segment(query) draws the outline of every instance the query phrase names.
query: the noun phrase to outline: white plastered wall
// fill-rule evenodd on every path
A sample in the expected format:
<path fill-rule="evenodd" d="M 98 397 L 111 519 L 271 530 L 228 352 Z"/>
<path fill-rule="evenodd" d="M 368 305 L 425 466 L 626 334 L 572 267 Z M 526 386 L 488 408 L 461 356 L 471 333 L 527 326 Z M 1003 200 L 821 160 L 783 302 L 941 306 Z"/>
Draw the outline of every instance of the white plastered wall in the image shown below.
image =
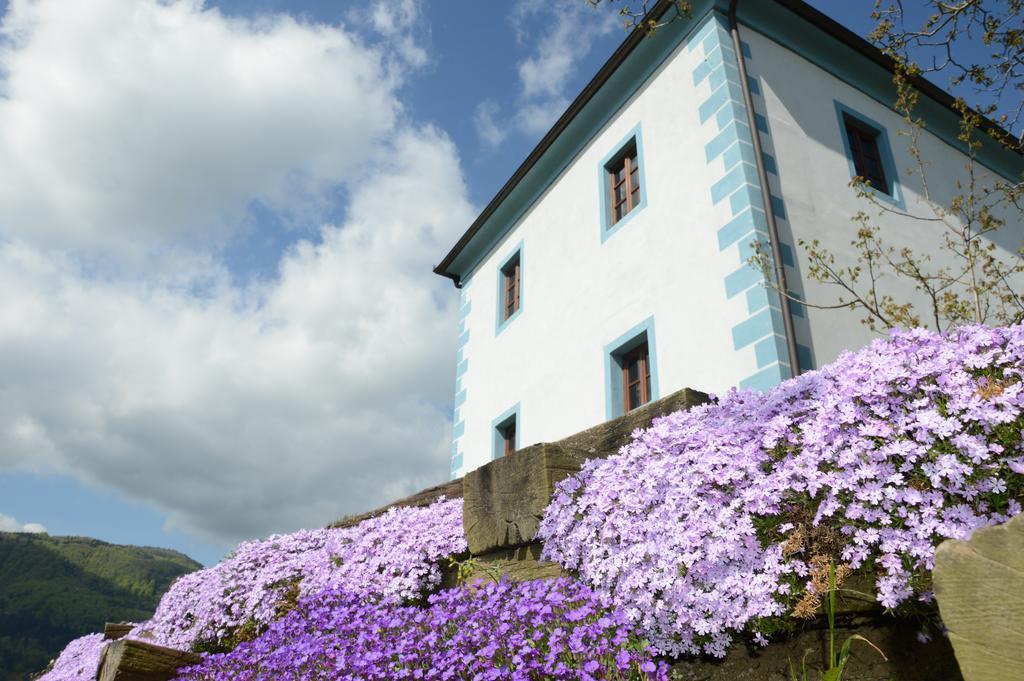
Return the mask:
<path fill-rule="evenodd" d="M 859 226 L 850 219 L 860 211 L 867 212 L 882 229 L 883 240 L 898 249 L 909 245 L 916 253 L 931 253 L 934 265 L 956 264 L 936 247 L 942 231 L 935 221 L 917 220 L 882 212 L 848 186 L 852 177 L 835 106 L 836 101 L 885 127 L 908 213 L 928 218 L 936 217 L 925 198 L 920 173 L 909 149 L 908 126 L 894 110 L 832 74 L 764 36 L 746 28 L 743 35 L 753 52 L 771 134 L 767 140 L 780 166 L 775 191 L 784 198 L 789 230 L 782 237 L 794 245 L 797 267 L 789 276 L 800 280 L 800 291 L 810 303 L 834 304 L 841 293 L 834 288 L 807 279 L 808 257 L 797 241 L 817 239 L 836 255 L 837 265 L 855 263 L 857 255 L 851 244 Z M 806 319 L 797 319 L 798 337 L 813 348 L 816 367 L 834 360 L 844 349 L 855 349 L 881 336 L 862 323 L 863 311 L 807 309 Z M 926 175 L 931 196 L 944 206 L 955 193 L 957 180 L 966 180 L 968 157 L 941 139 L 925 130 L 918 137 L 922 157 L 927 163 Z M 930 303 L 917 292 L 910 280 L 887 276 L 878 289 L 892 294 L 896 299 L 914 301 L 924 323 L 930 323 Z M 1019 213 L 1000 211 L 1007 224 L 999 231 L 997 247 L 1008 258 L 1021 245 L 1024 233 Z M 980 186 L 991 186 L 997 175 L 977 162 L 975 170 Z"/>
<path fill-rule="evenodd" d="M 704 153 L 705 136 L 697 115 L 698 102 L 707 96 L 707 84 L 694 88 L 692 72 L 702 56 L 681 46 L 605 126 L 475 270 L 463 294 L 472 306 L 466 322 L 470 337 L 462 352 L 469 363 L 461 384 L 469 396 L 458 412 L 466 427 L 459 446 L 464 456 L 458 475 L 489 461 L 492 455 L 494 418 L 519 403 L 519 446 L 555 440 L 606 420 L 605 346 L 648 317 L 653 317 L 659 396 L 687 387 L 721 392 L 755 370 L 752 355 L 734 352 L 729 327 L 746 312 L 743 300 L 725 300 L 722 279 L 736 264 L 719 252 L 713 225 L 720 224 L 722 207 L 712 205 Z M 601 238 L 601 199 L 597 173 L 601 162 L 640 123 L 647 205 L 603 244 Z M 496 336 L 497 271 L 521 241 L 523 250 L 522 313 Z"/>

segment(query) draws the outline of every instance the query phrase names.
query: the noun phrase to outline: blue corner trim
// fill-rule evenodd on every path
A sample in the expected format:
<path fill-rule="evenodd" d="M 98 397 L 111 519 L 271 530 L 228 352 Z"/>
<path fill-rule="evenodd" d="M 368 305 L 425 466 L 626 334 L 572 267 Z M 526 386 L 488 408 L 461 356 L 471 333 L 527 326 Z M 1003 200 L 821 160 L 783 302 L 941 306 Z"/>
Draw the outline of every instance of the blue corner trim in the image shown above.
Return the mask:
<path fill-rule="evenodd" d="M 857 175 L 844 120 L 844 116 L 848 116 L 863 125 L 877 132 L 877 137 L 879 152 L 890 191 L 886 193 L 869 186 L 865 188 L 880 200 L 895 206 L 902 210 L 906 210 L 902 187 L 895 163 L 886 128 L 872 119 L 854 110 L 835 99 L 834 101 L 840 135 L 852 180 Z"/>
<path fill-rule="evenodd" d="M 755 166 L 747 163 L 741 163 L 728 172 L 725 176 L 712 185 L 711 189 L 712 203 L 717 204 L 745 184 L 752 184 L 757 186 L 757 172 Z"/>
<path fill-rule="evenodd" d="M 739 350 L 752 344 L 759 340 L 776 332 L 776 328 L 782 328 L 781 314 L 777 309 L 770 307 L 759 312 L 732 328 L 734 348 Z"/>
<path fill-rule="evenodd" d="M 599 195 L 601 203 L 600 223 L 600 239 L 603 244 L 632 220 L 647 206 L 649 193 L 649 189 L 646 181 L 641 122 L 637 124 L 598 164 Z M 610 207 L 611 197 L 611 190 L 608 178 L 608 166 L 634 139 L 636 144 L 639 181 L 641 198 L 639 204 L 613 225 Z"/>
<path fill-rule="evenodd" d="M 525 273 L 523 254 L 523 242 L 521 239 L 513 248 L 510 254 L 501 260 L 496 274 L 497 284 L 495 336 L 499 334 L 514 320 L 522 313 L 525 303 L 524 287 Z M 509 317 L 503 320 L 504 304 L 504 269 L 515 257 L 519 257 L 519 308 Z"/>
<path fill-rule="evenodd" d="M 503 456 L 503 439 L 500 431 L 514 422 L 515 426 L 515 438 L 514 449 L 519 450 L 521 441 L 522 424 L 520 412 L 520 403 L 518 402 L 503 412 L 493 420 L 491 429 L 492 435 L 492 444 L 491 459 L 494 460 Z"/>
<path fill-rule="evenodd" d="M 757 231 L 763 233 L 767 233 L 767 219 L 765 214 L 762 210 L 751 207 L 747 209 L 721 227 L 717 233 L 720 250 L 724 250 L 731 245 L 739 241 L 752 231 Z"/>
<path fill-rule="evenodd" d="M 724 281 L 726 297 L 731 299 L 745 292 L 746 314 L 732 329 L 734 350 L 753 354 L 751 365 L 758 371 L 740 384 L 756 387 L 770 387 L 790 374 L 784 345 L 777 341 L 783 337 L 782 317 L 776 295 L 766 287 L 762 271 L 748 264 L 756 243 L 768 244 L 767 221 L 753 149 L 753 134 L 770 135 L 768 121 L 762 113 L 754 111 L 755 131 L 751 131 L 747 121 L 747 109 L 738 96 L 725 96 L 731 92 L 739 92 L 739 78 L 736 60 L 722 15 L 713 11 L 707 25 L 699 30 L 706 35 L 701 42 L 706 58 L 693 73 L 693 79 L 710 93 L 698 106 L 699 119 L 712 136 L 704 148 L 712 181 L 710 189 L 713 205 L 720 205 L 727 197 L 730 216 L 715 227 L 720 251 L 738 255 L 739 267 L 727 275 Z M 762 157 L 766 170 L 777 177 L 779 170 L 775 157 L 763 152 Z M 778 197 L 773 197 L 772 206 L 780 220 L 785 219 L 784 207 Z M 748 74 L 748 82 L 755 94 L 763 92 L 756 74 Z M 782 243 L 782 261 L 787 265 L 793 262 L 792 248 Z M 749 45 L 742 44 L 743 55 L 751 59 Z M 711 164 L 722 158 L 720 175 Z M 763 97 L 754 100 L 755 109 L 763 104 Z M 713 112 L 716 129 L 708 125 Z"/>
<path fill-rule="evenodd" d="M 762 272 L 757 268 L 745 262 L 736 270 L 726 276 L 724 281 L 725 287 L 726 297 L 730 299 L 754 285 L 763 283 L 763 277 Z"/>
<path fill-rule="evenodd" d="M 453 405 L 452 452 L 450 467 L 450 475 L 453 480 L 465 461 L 459 445 L 459 439 L 465 434 L 465 424 L 462 418 L 462 408 L 467 398 L 467 392 L 463 385 L 463 378 L 468 370 L 468 360 L 466 356 L 469 342 L 468 316 L 472 307 L 469 298 L 469 281 L 465 281 L 460 292 L 460 304 L 458 313 L 459 333 L 456 355 L 455 395 Z"/>
<path fill-rule="evenodd" d="M 789 372 L 785 365 L 780 363 L 776 363 L 771 366 L 761 370 L 740 382 L 740 388 L 749 388 L 761 391 L 766 391 L 782 382 L 790 377 Z"/>
<path fill-rule="evenodd" d="M 651 377 L 651 401 L 659 399 L 658 365 L 654 319 L 652 315 L 604 346 L 606 413 L 607 421 L 622 415 L 624 410 L 621 377 L 621 357 L 645 341 L 647 342 Z"/>

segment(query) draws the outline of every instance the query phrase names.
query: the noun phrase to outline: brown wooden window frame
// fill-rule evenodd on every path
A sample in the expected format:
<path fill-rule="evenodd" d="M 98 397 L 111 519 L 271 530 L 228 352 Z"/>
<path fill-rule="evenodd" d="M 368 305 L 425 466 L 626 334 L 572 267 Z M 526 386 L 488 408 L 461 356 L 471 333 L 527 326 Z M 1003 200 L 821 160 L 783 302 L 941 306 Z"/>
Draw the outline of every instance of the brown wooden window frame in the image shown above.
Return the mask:
<path fill-rule="evenodd" d="M 493 422 L 493 434 L 494 442 L 492 452 L 492 459 L 496 459 L 510 454 L 517 450 L 518 446 L 519 408 L 518 404 Z"/>
<path fill-rule="evenodd" d="M 501 322 L 505 322 L 512 318 L 521 308 L 521 280 L 522 274 L 521 269 L 521 254 L 518 250 L 501 268 L 502 293 L 501 300 L 502 305 L 500 318 Z"/>
<path fill-rule="evenodd" d="M 891 179 L 887 177 L 882 146 L 883 142 L 881 131 L 849 114 L 844 112 L 842 116 L 847 143 L 850 155 L 856 175 L 864 178 L 873 189 L 889 196 L 893 194 Z"/>
<path fill-rule="evenodd" d="M 516 451 L 516 424 L 515 420 L 513 420 L 501 430 L 501 434 L 503 445 L 503 456 L 507 456 L 515 451 Z"/>
<path fill-rule="evenodd" d="M 627 413 L 650 402 L 652 398 L 651 385 L 651 368 L 649 346 L 645 337 L 644 340 L 635 347 L 621 354 L 620 359 L 623 402 L 623 413 Z M 637 365 L 637 379 L 630 379 L 630 369 L 635 361 Z M 637 402 L 634 404 L 631 398 L 632 389 L 635 384 L 637 388 Z"/>
<path fill-rule="evenodd" d="M 605 356 L 606 413 L 609 420 L 616 418 L 658 399 L 658 364 L 655 347 L 655 326 L 653 317 L 649 317 L 612 342 L 605 346 Z M 635 364 L 640 367 L 632 379 L 630 376 L 630 367 Z M 635 391 L 636 395 L 631 395 L 631 388 Z"/>
<path fill-rule="evenodd" d="M 605 181 L 607 192 L 606 198 L 608 213 L 608 230 L 615 226 L 643 203 L 644 189 L 641 179 L 641 160 L 639 142 L 634 136 L 622 148 L 609 163 L 605 164 Z M 623 189 L 621 198 L 619 198 L 619 187 Z"/>

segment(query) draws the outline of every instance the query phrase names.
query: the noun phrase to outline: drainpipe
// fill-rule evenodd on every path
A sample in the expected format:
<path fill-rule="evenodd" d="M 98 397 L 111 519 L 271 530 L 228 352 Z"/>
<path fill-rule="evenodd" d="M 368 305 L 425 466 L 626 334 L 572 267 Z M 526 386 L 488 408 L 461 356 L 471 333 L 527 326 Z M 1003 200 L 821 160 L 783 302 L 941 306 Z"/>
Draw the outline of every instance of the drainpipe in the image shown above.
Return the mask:
<path fill-rule="evenodd" d="M 737 18 L 737 11 L 739 0 L 731 0 L 728 17 L 731 37 L 738 67 L 740 83 L 753 145 L 755 163 L 761 188 L 761 193 L 767 220 L 769 241 L 775 268 L 775 274 L 783 320 L 785 340 L 789 362 L 793 376 L 799 375 L 800 369 L 795 334 L 786 280 L 785 267 L 782 260 L 780 243 L 775 213 L 772 206 L 770 189 L 762 152 L 760 137 L 757 127 L 752 97 L 748 81 L 744 55 L 742 51 Z"/>

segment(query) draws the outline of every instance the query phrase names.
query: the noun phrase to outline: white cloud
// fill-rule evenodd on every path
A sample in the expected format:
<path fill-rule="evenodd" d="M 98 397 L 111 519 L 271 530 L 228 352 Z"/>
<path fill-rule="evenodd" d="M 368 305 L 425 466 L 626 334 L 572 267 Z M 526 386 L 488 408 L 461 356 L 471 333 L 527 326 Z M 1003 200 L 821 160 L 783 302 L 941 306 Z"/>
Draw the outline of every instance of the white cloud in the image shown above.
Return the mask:
<path fill-rule="evenodd" d="M 3 54 L 8 99 L 0 101 L 0 174 L 16 186 L 0 188 L 0 468 L 70 474 L 169 511 L 171 525 L 222 541 L 310 526 L 387 501 L 447 477 L 456 303 L 450 283 L 429 271 L 473 217 L 454 146 L 440 130 L 410 124 L 401 113 L 395 95 L 401 73 L 381 66 L 381 55 L 338 28 L 303 25 L 279 16 L 256 23 L 230 21 L 194 2 L 99 0 L 93 3 L 14 2 L 3 29 L 14 42 Z M 281 259 L 276 278 L 244 286 L 234 283 L 215 249 L 221 235 L 238 229 L 248 202 L 256 199 L 289 216 L 317 215 L 319 204 L 340 191 L 349 197 L 345 218 L 292 247 Z M 122 267 L 126 254 L 147 267 Z"/>
<path fill-rule="evenodd" d="M 534 135 L 547 130 L 564 110 L 572 93 L 567 91 L 571 80 L 576 74 L 580 60 L 587 56 L 597 40 L 612 33 L 623 31 L 615 12 L 603 7 L 594 8 L 578 0 L 527 0 L 517 5 L 512 15 L 513 23 L 521 42 L 532 43 L 531 54 L 517 65 L 523 103 L 516 117 L 523 130 Z M 525 29 L 528 23 L 545 27 L 539 34 Z"/>
<path fill-rule="evenodd" d="M 38 523 L 20 523 L 13 517 L 0 513 L 0 532 L 33 533 L 47 533 L 46 527 Z"/>
<path fill-rule="evenodd" d="M 384 39 L 390 50 L 394 51 L 406 65 L 417 68 L 427 64 L 430 56 L 420 42 L 429 34 L 426 24 L 422 19 L 421 0 L 373 0 L 368 4 L 353 11 L 349 17 L 359 24 L 366 24 Z"/>
<path fill-rule="evenodd" d="M 488 99 L 478 105 L 474 119 L 478 134 L 486 146 L 498 146 L 505 138 L 504 128 L 513 126 L 534 139 L 546 133 L 566 108 L 575 92 L 569 91 L 573 80 L 578 74 L 580 61 L 588 55 L 598 40 L 623 29 L 616 13 L 603 6 L 595 8 L 580 0 L 520 0 L 513 8 L 509 19 L 520 44 L 528 48 L 528 53 L 517 65 L 520 90 L 515 110 L 505 123 L 496 119 L 497 107 Z"/>
<path fill-rule="evenodd" d="M 507 136 L 507 131 L 504 125 L 498 121 L 497 116 L 500 107 L 495 101 L 487 99 L 479 103 L 474 113 L 474 125 L 479 138 L 486 148 L 493 149 L 500 145 Z"/>
<path fill-rule="evenodd" d="M 73 260 L 11 242 L 0 247 L 0 385 L 0 467 L 61 472 L 106 485 L 171 511 L 182 526 L 227 540 L 321 523 L 343 513 L 362 510 L 445 478 L 451 424 L 447 417 L 453 373 L 454 297 L 445 281 L 430 275 L 431 263 L 471 218 L 454 149 L 444 135 L 429 129 L 400 132 L 389 160 L 367 173 L 366 182 L 355 192 L 345 225 L 323 227 L 320 243 L 300 242 L 281 262 L 279 279 L 258 289 L 236 289 L 222 281 L 200 298 L 176 287 L 95 279 Z"/>
<path fill-rule="evenodd" d="M 331 188 L 354 172 L 393 127 L 399 111 L 394 74 L 382 65 L 382 57 L 339 28 L 299 23 L 283 15 L 253 21 L 228 18 L 194 0 L 92 0 L 88 2 L 12 0 L 0 30 L 0 84 L 0 227 L 4 234 L 49 247 L 104 250 L 134 256 L 159 244 L 219 243 L 238 226 L 251 202 L 260 202 L 295 220 L 311 220 L 321 213 Z"/>

